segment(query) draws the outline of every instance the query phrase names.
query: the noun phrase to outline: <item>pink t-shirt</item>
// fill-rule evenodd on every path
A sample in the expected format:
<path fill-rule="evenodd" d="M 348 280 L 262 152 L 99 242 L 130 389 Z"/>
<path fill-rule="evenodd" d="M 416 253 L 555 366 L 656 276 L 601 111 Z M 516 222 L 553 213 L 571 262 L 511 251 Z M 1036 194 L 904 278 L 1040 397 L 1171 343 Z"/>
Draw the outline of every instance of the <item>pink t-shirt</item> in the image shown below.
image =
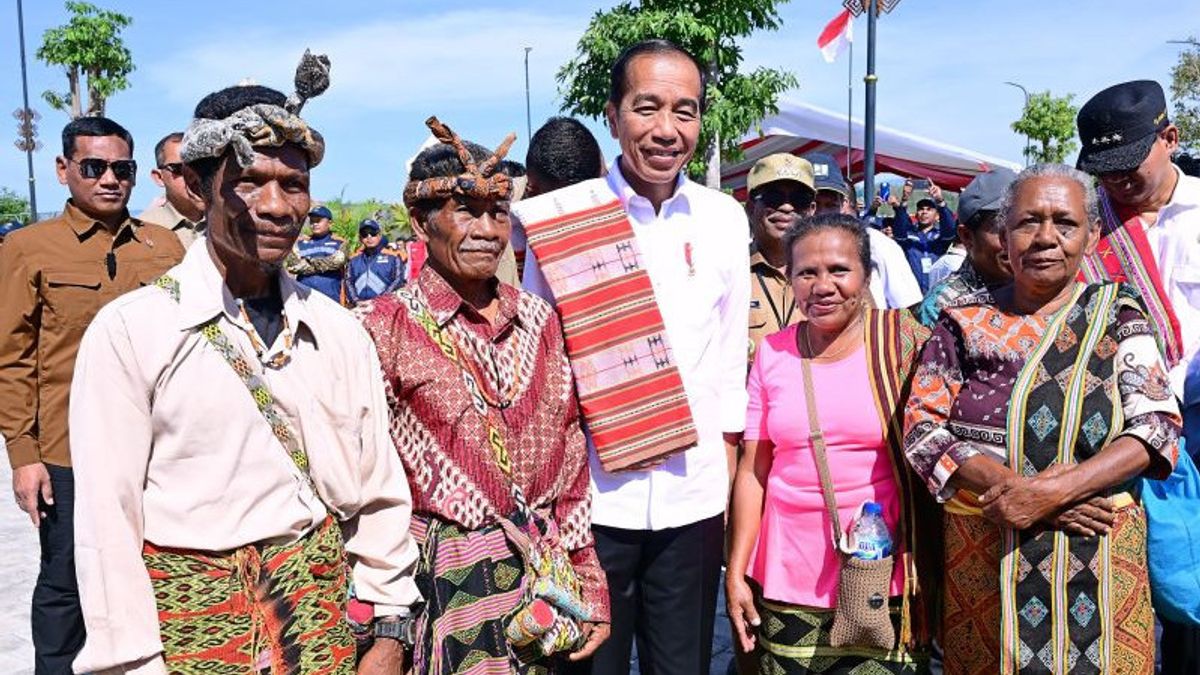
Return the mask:
<path fill-rule="evenodd" d="M 797 326 L 793 325 L 762 340 L 748 379 L 749 401 L 745 437 L 747 441 L 768 439 L 774 443 L 773 462 L 766 487 L 760 531 L 747 573 L 761 585 L 766 599 L 820 608 L 831 608 L 836 604 L 839 564 L 831 540 L 831 527 L 823 499 L 815 458 L 810 445 L 808 417 L 800 358 L 796 345 Z M 866 500 L 881 504 L 894 539 L 900 511 L 899 493 L 870 385 L 865 352 L 862 347 L 835 363 L 812 363 L 812 374 L 819 421 L 826 443 L 828 461 L 842 527 L 849 530 L 858 507 Z M 903 567 L 897 564 L 890 594 L 900 596 L 903 586 Z"/>

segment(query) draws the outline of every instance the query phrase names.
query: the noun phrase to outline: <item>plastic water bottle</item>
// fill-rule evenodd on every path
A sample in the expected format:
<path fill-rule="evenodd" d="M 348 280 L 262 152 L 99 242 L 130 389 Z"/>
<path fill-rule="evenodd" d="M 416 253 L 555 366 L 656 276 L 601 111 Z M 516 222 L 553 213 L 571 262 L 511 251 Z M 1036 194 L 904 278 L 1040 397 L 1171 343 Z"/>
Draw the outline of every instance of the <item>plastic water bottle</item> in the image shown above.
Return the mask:
<path fill-rule="evenodd" d="M 882 507 L 877 503 L 869 501 L 863 504 L 860 517 L 853 527 L 853 555 L 859 559 L 875 560 L 884 558 L 891 555 L 893 543 L 891 535 L 882 513 Z"/>

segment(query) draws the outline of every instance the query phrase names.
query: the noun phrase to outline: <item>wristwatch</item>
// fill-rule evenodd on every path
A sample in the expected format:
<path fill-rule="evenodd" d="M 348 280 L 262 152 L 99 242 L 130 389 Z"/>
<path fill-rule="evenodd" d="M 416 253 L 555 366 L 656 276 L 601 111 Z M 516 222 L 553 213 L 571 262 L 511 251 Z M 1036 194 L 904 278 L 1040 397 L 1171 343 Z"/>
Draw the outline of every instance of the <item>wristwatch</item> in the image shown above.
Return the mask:
<path fill-rule="evenodd" d="M 372 623 L 372 634 L 376 639 L 383 638 L 395 640 L 407 647 L 411 647 L 415 644 L 416 632 L 416 623 L 412 615 L 405 615 L 401 616 L 390 616 L 377 619 Z"/>

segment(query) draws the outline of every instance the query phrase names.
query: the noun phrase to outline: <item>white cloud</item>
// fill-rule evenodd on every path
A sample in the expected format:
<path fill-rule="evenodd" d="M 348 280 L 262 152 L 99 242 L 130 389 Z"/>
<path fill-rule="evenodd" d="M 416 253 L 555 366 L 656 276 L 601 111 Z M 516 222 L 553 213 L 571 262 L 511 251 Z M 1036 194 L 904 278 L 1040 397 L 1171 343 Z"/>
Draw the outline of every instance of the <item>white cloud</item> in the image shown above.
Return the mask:
<path fill-rule="evenodd" d="M 204 42 L 146 68 L 153 85 L 170 100 L 190 104 L 209 92 L 251 77 L 258 83 L 289 92 L 295 65 L 304 47 L 329 55 L 332 62 L 332 86 L 322 101 L 323 109 L 386 110 L 430 110 L 441 104 L 481 102 L 524 95 L 523 46 L 531 46 L 530 75 L 533 80 L 551 81 L 556 68 L 570 58 L 586 22 L 577 16 L 550 15 L 521 11 L 460 11 L 408 20 L 378 21 L 308 36 L 237 29 L 226 34 L 208 34 Z"/>

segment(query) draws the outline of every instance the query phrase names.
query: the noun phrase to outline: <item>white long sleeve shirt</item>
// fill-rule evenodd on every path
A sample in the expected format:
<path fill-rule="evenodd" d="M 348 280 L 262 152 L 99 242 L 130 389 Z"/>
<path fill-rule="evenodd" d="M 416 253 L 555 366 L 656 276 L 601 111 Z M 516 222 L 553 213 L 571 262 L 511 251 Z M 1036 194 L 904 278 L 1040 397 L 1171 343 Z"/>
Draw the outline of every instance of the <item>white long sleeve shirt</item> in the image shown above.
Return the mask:
<path fill-rule="evenodd" d="M 88 637 L 74 664 L 75 672 L 165 673 L 155 598 L 142 556 L 143 544 L 216 552 L 261 542 L 292 543 L 322 523 L 328 512 L 272 432 L 240 378 L 195 327 L 216 316 L 230 341 L 250 360 L 256 356 L 236 305 L 210 257 L 203 237 L 169 273 L 181 284 L 179 303 L 161 289 L 148 287 L 123 295 L 101 309 L 82 340 L 71 391 L 70 434 L 76 489 L 75 565 Z M 412 576 L 417 554 L 409 529 L 412 501 L 401 463 L 390 436 L 381 370 L 374 345 L 355 317 L 330 300 L 280 274 L 284 316 L 296 337 L 286 365 L 262 369 L 269 388 L 305 446 L 316 490 L 344 524 L 357 596 L 376 605 L 376 614 L 394 614 L 420 600 Z M 266 363 L 284 347 L 282 335 L 261 359 Z"/>
<path fill-rule="evenodd" d="M 896 309 L 909 307 L 922 301 L 923 295 L 902 248 L 893 240 L 882 232 L 870 226 L 865 226 L 869 239 L 872 268 L 869 289 L 876 307 Z"/>
<path fill-rule="evenodd" d="M 663 464 L 647 471 L 604 472 L 589 439 L 593 498 L 592 522 L 598 525 L 635 530 L 658 530 L 688 525 L 722 513 L 726 506 L 729 476 L 723 434 L 742 432 L 748 400 L 745 384 L 750 295 L 748 237 L 749 229 L 744 211 L 733 198 L 689 181 L 681 174 L 674 195 L 663 203 L 657 214 L 649 200 L 635 193 L 621 174 L 619 157 L 612 165 L 607 176 L 608 186 L 625 207 L 652 285 L 688 399 L 699 440 L 697 445 L 666 460 Z M 523 284 L 527 290 L 555 302 L 531 248 L 527 252 Z M 521 203 L 513 206 L 514 228 L 521 229 Z"/>
<path fill-rule="evenodd" d="M 1200 359 L 1196 358 L 1200 350 L 1200 179 L 1185 175 L 1176 167 L 1178 182 L 1170 200 L 1159 212 L 1156 222 L 1144 229 L 1161 277 L 1164 290 L 1180 323 L 1183 357 L 1181 361 L 1169 374 L 1175 394 L 1182 400 L 1186 427 L 1189 417 L 1196 417 L 1198 413 L 1189 414 L 1188 407 L 1200 405 Z M 1189 368 L 1194 371 L 1189 377 Z"/>

